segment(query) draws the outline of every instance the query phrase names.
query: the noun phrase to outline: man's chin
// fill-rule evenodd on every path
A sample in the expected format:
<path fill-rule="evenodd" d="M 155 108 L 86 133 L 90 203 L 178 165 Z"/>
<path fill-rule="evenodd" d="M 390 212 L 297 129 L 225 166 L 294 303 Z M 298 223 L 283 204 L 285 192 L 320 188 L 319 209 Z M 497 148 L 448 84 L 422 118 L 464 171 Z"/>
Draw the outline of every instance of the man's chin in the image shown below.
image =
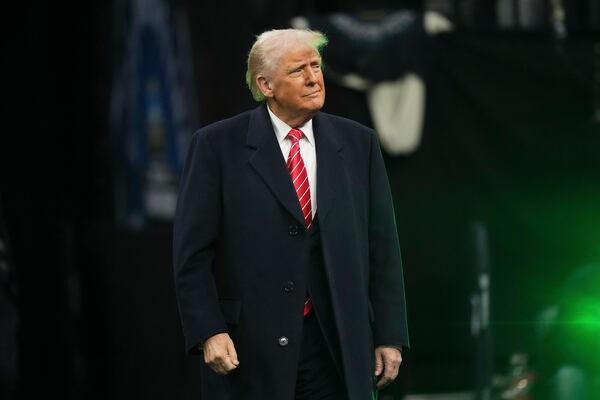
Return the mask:
<path fill-rule="evenodd" d="M 312 101 L 307 102 L 307 109 L 312 110 L 310 111 L 316 112 L 320 110 L 323 107 L 324 103 L 324 99 L 320 98 L 316 98 L 314 99 L 309 99 Z"/>

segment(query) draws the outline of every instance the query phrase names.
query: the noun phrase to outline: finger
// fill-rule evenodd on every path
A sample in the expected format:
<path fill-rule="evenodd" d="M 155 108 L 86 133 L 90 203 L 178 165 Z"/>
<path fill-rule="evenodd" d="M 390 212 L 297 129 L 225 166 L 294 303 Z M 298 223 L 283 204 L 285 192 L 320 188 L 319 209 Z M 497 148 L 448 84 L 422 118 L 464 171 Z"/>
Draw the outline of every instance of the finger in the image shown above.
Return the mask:
<path fill-rule="evenodd" d="M 395 380 L 395 377 L 398 375 L 388 375 L 386 372 L 377 383 L 377 388 L 380 389 L 381 389 L 387 386 Z"/>
<path fill-rule="evenodd" d="M 383 357 L 384 361 L 384 374 L 378 382 L 377 386 L 379 389 L 384 387 L 388 385 L 395 380 L 398 375 L 399 367 L 399 361 L 388 359 L 390 358 Z"/>
<path fill-rule="evenodd" d="M 401 360 L 399 358 L 391 356 L 393 357 L 384 358 L 384 368 L 386 372 L 390 375 L 397 375 L 400 365 Z"/>
<path fill-rule="evenodd" d="M 231 371 L 237 367 L 232 361 L 228 354 L 220 355 L 214 359 L 213 364 L 215 366 L 214 370 L 222 375 L 226 374 Z"/>
<path fill-rule="evenodd" d="M 230 360 L 235 366 L 239 365 L 239 362 L 233 341 L 229 341 L 227 345 L 227 349 Z"/>
<path fill-rule="evenodd" d="M 388 385 L 390 382 L 391 384 L 392 379 L 384 375 L 377 383 L 376 387 L 378 388 L 376 389 L 381 389 Z"/>
<path fill-rule="evenodd" d="M 227 373 L 237 368 L 237 365 L 233 363 L 230 357 L 230 356 L 227 355 L 223 360 L 221 366 L 222 364 L 222 368 L 226 371 L 224 372 Z"/>
<path fill-rule="evenodd" d="M 226 372 L 223 368 L 221 364 L 216 362 L 207 363 L 211 370 L 220 375 L 224 375 Z"/>
<path fill-rule="evenodd" d="M 227 372 L 225 365 L 225 361 L 228 356 L 227 355 L 226 347 L 220 348 L 212 348 L 210 345 L 205 354 L 205 361 L 212 370 L 217 373 L 221 375 Z"/>
<path fill-rule="evenodd" d="M 398 375 L 398 369 L 399 369 L 397 365 L 396 366 L 392 365 L 388 365 L 387 367 L 386 365 L 384 377 L 390 380 L 391 381 L 395 380 Z"/>
<path fill-rule="evenodd" d="M 382 354 L 378 351 L 376 349 L 375 354 L 375 375 L 378 376 L 382 373 L 384 364 L 383 363 L 383 359 Z"/>
<path fill-rule="evenodd" d="M 224 375 L 228 374 L 231 370 L 235 369 L 235 366 L 230 362 L 224 360 L 224 359 L 222 360 L 216 361 L 209 364 L 209 367 L 216 373 L 220 375 Z"/>

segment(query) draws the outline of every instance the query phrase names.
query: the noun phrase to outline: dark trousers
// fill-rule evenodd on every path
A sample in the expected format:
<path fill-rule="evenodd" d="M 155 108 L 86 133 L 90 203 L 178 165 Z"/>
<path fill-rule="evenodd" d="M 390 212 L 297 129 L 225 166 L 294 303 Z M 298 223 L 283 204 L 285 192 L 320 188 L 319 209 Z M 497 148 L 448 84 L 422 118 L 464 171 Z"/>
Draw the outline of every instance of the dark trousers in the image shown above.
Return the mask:
<path fill-rule="evenodd" d="M 303 335 L 297 377 L 295 396 L 295 400 L 348 400 L 342 378 L 334 364 L 333 359 L 315 315 L 314 309 L 304 318 Z"/>

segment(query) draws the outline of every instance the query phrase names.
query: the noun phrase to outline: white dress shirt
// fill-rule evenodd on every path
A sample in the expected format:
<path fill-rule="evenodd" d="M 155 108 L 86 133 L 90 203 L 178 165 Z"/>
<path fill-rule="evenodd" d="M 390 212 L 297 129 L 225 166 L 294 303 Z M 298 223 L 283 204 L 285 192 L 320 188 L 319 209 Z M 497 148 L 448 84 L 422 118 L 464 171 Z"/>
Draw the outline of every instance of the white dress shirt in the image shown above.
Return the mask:
<path fill-rule="evenodd" d="M 311 200 L 312 216 L 315 216 L 317 208 L 317 172 L 316 149 L 313 130 L 312 119 L 296 129 L 301 129 L 304 135 L 299 141 L 300 153 L 306 168 L 309 182 Z M 290 139 L 286 137 L 292 128 L 272 113 L 268 106 L 267 107 L 273 127 L 286 164 L 292 143 Z"/>

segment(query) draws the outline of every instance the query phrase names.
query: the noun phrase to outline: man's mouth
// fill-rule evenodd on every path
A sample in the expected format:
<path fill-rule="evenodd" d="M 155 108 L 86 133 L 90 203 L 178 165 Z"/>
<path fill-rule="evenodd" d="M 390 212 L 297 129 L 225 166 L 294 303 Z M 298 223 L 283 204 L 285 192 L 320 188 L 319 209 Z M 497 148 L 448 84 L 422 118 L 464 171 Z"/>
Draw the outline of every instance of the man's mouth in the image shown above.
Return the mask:
<path fill-rule="evenodd" d="M 320 92 L 321 91 L 317 91 L 313 92 L 304 96 L 305 97 L 314 98 L 319 96 Z"/>

